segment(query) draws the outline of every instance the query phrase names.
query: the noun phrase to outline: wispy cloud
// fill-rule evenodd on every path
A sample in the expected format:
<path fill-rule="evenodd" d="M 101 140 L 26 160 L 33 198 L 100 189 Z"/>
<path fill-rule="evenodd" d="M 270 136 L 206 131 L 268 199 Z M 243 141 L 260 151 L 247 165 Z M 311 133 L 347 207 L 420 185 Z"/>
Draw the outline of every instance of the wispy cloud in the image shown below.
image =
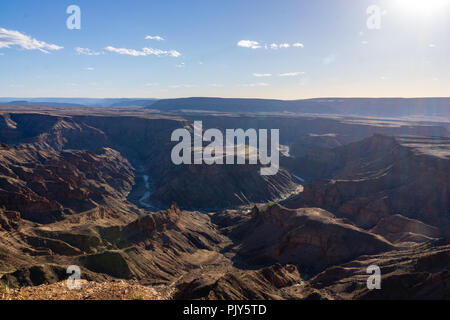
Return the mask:
<path fill-rule="evenodd" d="M 240 40 L 237 44 L 237 46 L 246 48 L 257 49 L 263 48 L 267 50 L 270 49 L 274 50 L 281 49 L 286 49 L 291 47 L 298 48 L 304 48 L 304 44 L 297 42 L 292 44 L 288 43 L 270 43 L 272 44 L 265 43 L 261 43 L 257 41 L 247 40 Z"/>
<path fill-rule="evenodd" d="M 169 51 L 164 50 L 149 48 L 144 48 L 141 50 L 130 49 L 124 48 L 116 48 L 111 46 L 107 46 L 105 50 L 123 55 L 138 56 L 147 56 L 151 55 L 160 56 L 165 56 L 178 57 L 182 54 L 175 50 L 167 50 Z"/>
<path fill-rule="evenodd" d="M 164 38 L 158 35 L 152 36 L 151 35 L 147 35 L 145 38 L 145 39 L 150 40 L 162 41 L 165 40 Z"/>
<path fill-rule="evenodd" d="M 253 76 L 256 77 L 270 77 L 273 75 L 269 73 L 253 73 Z"/>
<path fill-rule="evenodd" d="M 293 77 L 305 74 L 305 72 L 289 72 L 287 73 L 282 73 L 278 75 L 281 77 Z"/>
<path fill-rule="evenodd" d="M 104 52 L 97 52 L 88 48 L 75 47 L 75 51 L 80 55 L 96 56 L 104 54 Z"/>
<path fill-rule="evenodd" d="M 297 42 L 292 44 L 286 43 L 282 43 L 278 44 L 276 43 L 272 43 L 267 47 L 270 49 L 274 50 L 281 49 L 285 49 L 293 47 L 294 48 L 304 48 L 304 44 Z"/>
<path fill-rule="evenodd" d="M 261 46 L 257 41 L 245 40 L 240 40 L 237 44 L 237 46 L 246 48 L 257 49 L 261 48 Z"/>
<path fill-rule="evenodd" d="M 40 41 L 24 34 L 18 31 L 3 29 L 5 28 L 0 28 L 0 48 L 9 48 L 12 46 L 18 46 L 26 50 L 38 50 L 45 53 L 49 53 L 49 51 L 56 50 L 60 50 L 64 47 L 53 44 L 50 44 L 43 41 Z"/>
<path fill-rule="evenodd" d="M 211 87 L 220 88 L 224 87 L 224 85 L 223 84 L 219 84 L 213 83 L 208 85 Z"/>
<path fill-rule="evenodd" d="M 146 83 L 145 86 L 148 87 L 152 87 L 157 86 L 160 84 L 158 83 Z"/>
<path fill-rule="evenodd" d="M 88 71 L 92 71 L 95 69 L 92 67 L 87 67 L 85 68 L 84 69 L 84 70 Z"/>
<path fill-rule="evenodd" d="M 110 46 L 106 47 L 105 50 L 112 52 L 113 52 L 124 55 L 139 56 L 146 56 L 147 54 L 143 51 L 138 51 L 133 49 L 121 48 L 117 48 Z"/>

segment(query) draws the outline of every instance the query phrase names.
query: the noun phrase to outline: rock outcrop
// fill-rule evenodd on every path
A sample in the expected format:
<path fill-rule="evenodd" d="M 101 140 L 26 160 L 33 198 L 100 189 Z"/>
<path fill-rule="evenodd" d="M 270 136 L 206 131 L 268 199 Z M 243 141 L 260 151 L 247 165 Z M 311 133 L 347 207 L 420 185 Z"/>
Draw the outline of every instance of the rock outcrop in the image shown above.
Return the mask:
<path fill-rule="evenodd" d="M 0 150 L 0 204 L 8 211 L 15 211 L 20 212 L 22 219 L 45 223 L 61 220 L 64 215 L 85 211 L 93 208 L 100 204 L 104 204 L 110 199 L 124 199 L 130 190 L 134 182 L 134 177 L 131 165 L 117 151 L 110 149 L 104 149 L 102 153 L 97 155 L 87 151 L 66 150 L 61 152 L 50 149 L 46 151 L 38 150 L 31 146 L 8 147 L 4 145 Z"/>
<path fill-rule="evenodd" d="M 255 271 L 240 271 L 236 270 L 228 272 L 224 274 L 212 273 L 206 273 L 195 279 L 189 282 L 182 282 L 178 284 L 175 292 L 174 299 L 200 299 L 223 300 L 271 300 L 292 299 L 299 298 L 285 289 L 295 286 L 305 287 L 305 283 L 301 278 L 299 273 L 296 267 L 292 265 L 283 266 L 279 264 L 275 265 Z M 305 289 L 303 293 L 308 292 Z"/>
<path fill-rule="evenodd" d="M 324 210 L 316 208 L 290 209 L 275 204 L 270 206 L 256 217 L 250 219 L 232 231 L 231 235 L 242 237 L 239 246 L 239 255 L 243 257 L 248 264 L 255 265 L 265 265 L 278 262 L 284 264 L 293 264 L 299 267 L 304 273 L 313 274 L 323 270 L 328 266 L 342 263 L 364 254 L 374 254 L 395 249 L 393 245 L 382 237 L 372 234 L 347 223 Z"/>
<path fill-rule="evenodd" d="M 373 228 L 381 219 L 385 219 L 394 214 L 400 214 L 408 218 L 415 219 L 446 230 L 450 225 L 450 142 L 449 138 L 393 137 L 377 135 L 362 141 L 336 148 L 330 151 L 333 161 L 323 160 L 318 160 L 322 167 L 327 165 L 329 169 L 321 169 L 328 172 L 328 178 L 315 181 L 305 186 L 303 194 L 297 200 L 285 204 L 290 207 L 313 206 L 323 208 L 352 221 L 357 225 L 364 228 Z"/>
<path fill-rule="evenodd" d="M 430 242 L 407 250 L 393 251 L 377 255 L 361 257 L 351 262 L 338 266 L 331 267 L 313 278 L 309 283 L 315 289 L 328 292 L 336 299 L 360 299 L 405 300 L 441 299 L 446 300 L 450 298 L 450 248 L 447 244 L 443 246 L 435 242 Z M 381 275 L 381 290 L 368 290 L 367 285 L 368 274 L 366 269 L 371 265 L 376 265 L 380 267 Z"/>

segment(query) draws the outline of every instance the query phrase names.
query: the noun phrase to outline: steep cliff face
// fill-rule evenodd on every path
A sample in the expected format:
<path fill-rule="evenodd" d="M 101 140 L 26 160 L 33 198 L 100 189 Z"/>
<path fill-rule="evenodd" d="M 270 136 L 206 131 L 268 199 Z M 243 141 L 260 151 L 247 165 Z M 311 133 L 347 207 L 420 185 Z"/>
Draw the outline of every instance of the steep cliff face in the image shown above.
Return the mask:
<path fill-rule="evenodd" d="M 361 257 L 350 262 L 339 266 L 330 267 L 310 280 L 309 285 L 318 290 L 327 292 L 335 299 L 353 299 L 372 300 L 376 299 L 389 300 L 406 300 L 441 299 L 448 300 L 450 296 L 450 275 L 449 271 L 450 263 L 450 246 L 434 242 L 430 242 L 407 250 L 393 251 L 376 255 Z M 371 264 L 380 267 L 381 279 L 381 290 L 368 290 L 367 285 L 368 274 L 367 269 Z"/>
<path fill-rule="evenodd" d="M 212 165 L 185 165 L 175 166 L 171 160 L 171 150 L 175 143 L 171 141 L 171 135 L 174 130 L 185 127 L 190 128 L 189 122 L 183 119 L 159 117 L 90 115 L 69 115 L 28 113 L 24 114 L 6 113 L 1 116 L 0 140 L 20 148 L 25 147 L 44 154 L 61 152 L 62 156 L 68 152 L 75 154 L 88 151 L 98 156 L 104 153 L 104 148 L 117 151 L 145 174 L 151 177 L 153 190 L 150 201 L 162 208 L 175 201 L 183 208 L 215 209 L 244 205 L 254 202 L 263 202 L 281 198 L 297 190 L 298 186 L 287 171 L 281 168 L 276 176 L 260 176 L 260 167 L 256 165 Z M 56 206 L 48 209 L 56 212 L 62 209 Z M 76 159 L 73 159 L 76 166 L 83 164 Z M 119 181 L 121 177 L 116 175 L 114 180 Z M 111 159 L 117 158 L 114 154 Z M 54 194 L 59 198 L 60 194 Z"/>
<path fill-rule="evenodd" d="M 12 231 L 13 230 L 18 228 L 21 221 L 21 216 L 19 212 L 15 211 L 5 211 L 4 209 L 0 209 L 0 230 Z"/>
<path fill-rule="evenodd" d="M 117 214 L 108 208 L 100 212 L 86 212 L 67 217 L 62 221 L 41 225 L 37 225 L 27 221 L 17 221 L 21 218 L 9 213 L 0 213 L 1 230 L 0 247 L 0 257 L 6 264 L 0 264 L 0 270 L 3 276 L 3 280 L 15 286 L 32 285 L 39 285 L 47 282 L 52 283 L 68 278 L 64 268 L 74 264 L 82 267 L 83 279 L 100 281 L 113 278 L 128 279 L 136 279 L 146 284 L 155 284 L 168 283 L 192 269 L 200 270 L 201 266 L 229 266 L 232 262 L 219 252 L 229 244 L 229 240 L 220 233 L 207 215 L 196 212 L 183 212 L 174 204 L 167 209 L 139 216 L 122 208 Z M 7 233 L 17 222 L 21 225 L 14 233 Z M 37 278 L 30 277 L 31 272 L 39 274 Z"/>
<path fill-rule="evenodd" d="M 256 165 L 182 165 L 178 167 L 173 167 L 161 179 L 162 183 L 149 198 L 156 202 L 169 203 L 175 200 L 181 206 L 186 208 L 217 209 L 247 205 L 257 202 L 264 202 L 282 198 L 298 190 L 299 186 L 294 182 L 290 174 L 285 169 L 280 169 L 276 175 L 270 176 L 261 176 L 260 171 L 260 166 Z"/>
<path fill-rule="evenodd" d="M 302 279 L 298 270 L 295 266 L 275 264 L 275 265 L 255 271 L 242 271 L 236 270 L 230 271 L 224 274 L 220 273 L 206 272 L 195 279 L 190 281 L 181 281 L 177 285 L 174 299 L 199 299 L 222 300 L 260 300 L 269 299 L 273 300 L 290 299 L 299 299 L 298 295 L 293 294 L 285 289 L 295 286 L 299 288 L 305 289 L 305 283 Z M 305 296 L 312 291 L 306 289 L 301 291 Z"/>
<path fill-rule="evenodd" d="M 370 230 L 370 232 L 381 235 L 393 243 L 423 242 L 427 242 L 441 238 L 444 234 L 438 227 L 434 227 L 417 220 L 408 218 L 398 214 L 396 214 L 380 220 L 375 227 Z"/>
<path fill-rule="evenodd" d="M 294 201 L 288 205 L 293 207 L 314 206 L 327 209 L 339 216 L 350 219 L 359 226 L 365 228 L 374 227 L 380 220 L 394 214 L 398 214 L 442 228 L 449 226 L 450 208 L 450 140 L 446 138 L 393 137 L 377 135 L 359 142 L 333 149 L 329 152 L 333 161 L 326 161 L 321 158 L 317 161 L 328 166 L 328 179 L 322 179 L 305 186 L 304 192 L 298 200 Z M 308 166 L 303 168 L 308 171 Z"/>
<path fill-rule="evenodd" d="M 314 274 L 328 266 L 348 261 L 360 255 L 377 253 L 394 249 L 394 246 L 383 238 L 367 232 L 349 224 L 326 211 L 318 208 L 290 209 L 275 204 L 262 211 L 255 211 L 251 219 L 235 227 L 230 236 L 241 239 L 238 252 L 250 265 L 271 264 L 275 262 L 295 264 L 306 274 Z"/>
<path fill-rule="evenodd" d="M 131 165 L 117 151 L 110 149 L 104 149 L 102 154 L 96 155 L 87 151 L 68 150 L 60 152 L 51 149 L 44 151 L 28 145 L 13 147 L 3 145 L 0 149 L 0 197 L 1 205 L 7 210 L 20 212 L 23 219 L 42 223 L 46 223 L 62 219 L 63 215 L 88 210 L 105 203 L 110 198 L 123 199 L 131 189 L 134 177 Z"/>

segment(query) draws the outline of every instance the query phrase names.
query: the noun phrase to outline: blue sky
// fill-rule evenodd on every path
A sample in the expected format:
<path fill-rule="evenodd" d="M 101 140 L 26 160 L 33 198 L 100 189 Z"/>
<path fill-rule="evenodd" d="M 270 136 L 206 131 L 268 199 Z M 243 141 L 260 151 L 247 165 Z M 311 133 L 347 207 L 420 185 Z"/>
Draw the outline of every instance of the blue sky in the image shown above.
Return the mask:
<path fill-rule="evenodd" d="M 39 0 L 1 0 L 0 5 L 0 97 L 155 97 L 159 98 L 199 96 L 246 97 L 293 99 L 317 97 L 386 97 L 449 96 L 450 78 L 450 0 L 310 0 L 192 0 L 188 1 L 156 0 L 107 0 Z M 69 30 L 66 26 L 67 15 L 66 10 L 69 5 L 78 5 L 81 10 L 81 30 Z M 381 29 L 368 29 L 366 21 L 369 17 L 366 11 L 370 5 L 377 5 L 381 13 Z M 164 38 L 158 40 L 147 36 Z"/>

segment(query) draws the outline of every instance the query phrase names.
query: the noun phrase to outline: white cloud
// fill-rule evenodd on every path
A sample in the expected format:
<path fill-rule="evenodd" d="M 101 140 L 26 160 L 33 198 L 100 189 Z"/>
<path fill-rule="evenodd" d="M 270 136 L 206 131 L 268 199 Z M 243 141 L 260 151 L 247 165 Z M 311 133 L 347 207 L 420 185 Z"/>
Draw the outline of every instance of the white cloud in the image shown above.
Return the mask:
<path fill-rule="evenodd" d="M 429 44 L 429 48 L 434 48 L 437 46 L 434 44 Z"/>
<path fill-rule="evenodd" d="M 289 73 L 284 73 L 278 75 L 281 77 L 292 77 L 302 75 L 306 73 L 304 72 L 287 72 Z"/>
<path fill-rule="evenodd" d="M 241 86 L 248 87 L 266 87 L 270 85 L 267 83 L 261 82 L 259 83 L 254 83 L 244 84 Z"/>
<path fill-rule="evenodd" d="M 76 47 L 75 50 L 79 55 L 81 55 L 96 56 L 104 54 L 103 52 L 97 52 L 92 50 L 88 48 L 87 48 Z"/>
<path fill-rule="evenodd" d="M 92 71 L 95 69 L 92 67 L 87 67 L 83 70 Z"/>
<path fill-rule="evenodd" d="M 176 65 L 177 68 L 184 68 L 185 66 L 185 62 L 181 62 L 181 63 Z"/>
<path fill-rule="evenodd" d="M 175 50 L 169 50 L 169 51 L 157 49 L 149 48 L 144 48 L 140 51 L 132 49 L 122 48 L 117 48 L 110 46 L 109 46 L 104 49 L 111 52 L 113 52 L 124 55 L 137 56 L 150 56 L 148 55 L 165 56 L 178 57 L 182 54 Z"/>
<path fill-rule="evenodd" d="M 257 41 L 245 40 L 240 40 L 237 44 L 237 46 L 242 47 L 248 48 L 255 49 L 261 48 L 261 46 Z"/>
<path fill-rule="evenodd" d="M 299 48 L 304 48 L 304 45 L 301 43 L 297 42 L 292 44 L 287 43 L 283 43 L 279 44 L 275 43 L 270 44 L 269 48 L 274 50 L 282 48 L 288 48 L 292 47 Z"/>
<path fill-rule="evenodd" d="M 157 86 L 160 84 L 158 83 L 146 83 L 145 86 L 150 87 Z"/>
<path fill-rule="evenodd" d="M 154 36 L 149 35 L 145 37 L 145 39 L 150 40 L 162 41 L 165 40 L 164 38 L 158 35 Z"/>
<path fill-rule="evenodd" d="M 18 31 L 3 29 L 5 28 L 0 28 L 0 48 L 10 48 L 10 46 L 19 46 L 24 49 L 29 50 L 39 50 L 45 53 L 49 53 L 49 50 L 59 50 L 64 48 L 54 44 L 50 44 L 43 41 L 40 41 L 24 34 Z"/>
<path fill-rule="evenodd" d="M 269 44 L 265 43 L 262 44 L 256 41 L 246 40 L 240 40 L 237 45 L 241 47 L 251 48 L 252 49 L 258 49 L 260 48 L 276 50 L 279 49 L 286 49 L 291 47 L 300 48 L 304 48 L 304 46 L 302 43 L 298 42 L 292 44 L 288 43 L 282 43 L 276 44 L 278 43 L 273 43 Z"/>
<path fill-rule="evenodd" d="M 209 85 L 209 86 L 217 88 L 221 88 L 225 86 L 221 84 L 219 84 L 213 83 Z"/>
<path fill-rule="evenodd" d="M 365 40 L 361 42 L 361 44 L 366 45 L 370 42 L 367 41 Z"/>
<path fill-rule="evenodd" d="M 146 55 L 143 51 L 139 51 L 132 49 L 121 48 L 117 48 L 110 46 L 106 47 L 105 50 L 112 52 L 113 52 L 124 55 L 139 56 L 146 56 Z"/>
<path fill-rule="evenodd" d="M 256 77 L 270 77 L 273 75 L 269 73 L 253 73 L 253 76 Z"/>

